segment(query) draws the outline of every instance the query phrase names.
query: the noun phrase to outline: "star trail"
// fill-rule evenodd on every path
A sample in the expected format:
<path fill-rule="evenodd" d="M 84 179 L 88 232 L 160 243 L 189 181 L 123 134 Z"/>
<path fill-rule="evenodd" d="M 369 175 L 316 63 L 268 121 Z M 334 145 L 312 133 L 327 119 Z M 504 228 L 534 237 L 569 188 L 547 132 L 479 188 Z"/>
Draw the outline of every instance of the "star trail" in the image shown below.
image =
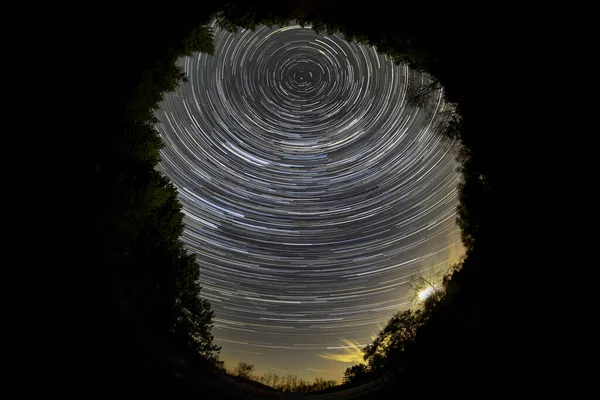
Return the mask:
<path fill-rule="evenodd" d="M 215 28 L 215 55 L 197 54 L 178 61 L 188 75 L 188 82 L 166 97 L 157 113 L 157 128 L 165 144 L 159 169 L 175 183 L 183 206 L 185 229 L 182 240 L 196 256 L 201 269 L 202 297 L 209 300 L 215 313 L 215 342 L 223 346 L 222 357 L 231 369 L 238 360 L 254 363 L 259 372 L 295 373 L 302 377 L 322 376 L 340 381 L 344 369 L 353 364 L 349 354 L 368 342 L 396 311 L 410 307 L 416 296 L 410 285 L 417 274 L 434 270 L 444 272 L 459 255 L 460 235 L 455 222 L 458 176 L 455 145 L 440 134 L 439 122 L 446 108 L 440 91 L 433 93 L 423 107 L 407 105 L 407 89 L 423 78 L 367 46 L 345 42 L 341 36 L 319 35 L 307 27 L 293 26 L 282 28 L 259 27 L 254 31 L 240 29 L 235 35 Z"/>

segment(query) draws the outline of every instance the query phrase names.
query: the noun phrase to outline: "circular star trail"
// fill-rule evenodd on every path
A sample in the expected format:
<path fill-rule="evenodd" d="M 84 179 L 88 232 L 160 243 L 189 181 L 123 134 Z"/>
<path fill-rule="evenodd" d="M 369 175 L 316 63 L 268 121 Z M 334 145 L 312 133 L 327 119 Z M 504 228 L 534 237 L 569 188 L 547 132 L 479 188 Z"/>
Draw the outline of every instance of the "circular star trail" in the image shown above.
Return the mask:
<path fill-rule="evenodd" d="M 434 268 L 447 269 L 450 250 L 460 241 L 454 220 L 459 178 L 453 144 L 443 138 L 437 127 L 445 106 L 440 93 L 433 93 L 425 106 L 417 107 L 407 105 L 407 90 L 417 76 L 369 47 L 345 42 L 342 37 L 319 35 L 307 28 L 292 26 L 278 29 L 240 30 L 236 35 L 215 29 L 215 55 L 197 54 L 179 61 L 189 78 L 176 92 L 167 95 L 158 113 L 158 129 L 165 144 L 159 169 L 177 185 L 185 216 L 184 243 L 197 257 L 201 270 L 202 296 L 210 301 L 215 312 L 214 335 L 226 354 L 241 353 L 234 357 L 262 366 L 297 373 L 336 361 L 336 352 L 350 342 L 365 345 L 396 311 L 408 307 L 414 295 L 409 284 L 417 272 Z M 339 375 L 350 364 L 339 363 Z"/>

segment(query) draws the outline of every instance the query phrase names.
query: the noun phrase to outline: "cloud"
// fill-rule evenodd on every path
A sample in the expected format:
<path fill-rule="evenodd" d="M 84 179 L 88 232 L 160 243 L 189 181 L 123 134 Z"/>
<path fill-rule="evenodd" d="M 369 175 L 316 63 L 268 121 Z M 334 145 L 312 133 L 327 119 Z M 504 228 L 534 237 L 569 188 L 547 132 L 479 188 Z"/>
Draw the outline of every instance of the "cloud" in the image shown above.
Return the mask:
<path fill-rule="evenodd" d="M 333 347 L 327 348 L 330 349 L 341 350 L 343 353 L 328 353 L 318 354 L 319 357 L 340 362 L 349 363 L 358 363 L 363 362 L 363 353 L 362 349 L 365 345 L 361 345 L 356 342 L 346 339 L 341 340 L 347 346 Z"/>

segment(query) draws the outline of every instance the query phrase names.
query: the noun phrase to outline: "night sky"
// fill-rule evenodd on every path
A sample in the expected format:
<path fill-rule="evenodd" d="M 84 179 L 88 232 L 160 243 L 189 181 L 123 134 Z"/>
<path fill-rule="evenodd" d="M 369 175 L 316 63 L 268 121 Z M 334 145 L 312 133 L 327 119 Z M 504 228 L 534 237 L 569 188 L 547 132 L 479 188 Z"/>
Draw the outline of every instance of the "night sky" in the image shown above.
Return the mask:
<path fill-rule="evenodd" d="M 445 106 L 438 91 L 420 108 L 406 105 L 407 87 L 418 84 L 422 77 L 378 54 L 370 47 L 347 43 L 339 36 L 316 35 L 311 29 L 292 26 L 280 29 L 259 28 L 255 32 L 240 29 L 237 34 L 215 30 L 215 55 L 198 54 L 179 61 L 190 78 L 176 92 L 167 95 L 157 115 L 160 121 L 157 127 L 165 143 L 159 168 L 178 187 L 186 228 L 182 238 L 201 266 L 202 297 L 209 300 L 216 315 L 213 331 L 217 344 L 222 345 L 221 358 L 231 370 L 239 360 L 255 364 L 257 372 L 290 373 L 312 380 L 316 376 L 341 381 L 344 369 L 359 361 L 357 346 L 367 345 L 396 311 L 412 307 L 417 302 L 411 284 L 419 274 L 443 273 L 462 253 L 459 231 L 455 223 L 459 176 L 455 159 L 456 147 L 439 134 L 438 122 Z"/>

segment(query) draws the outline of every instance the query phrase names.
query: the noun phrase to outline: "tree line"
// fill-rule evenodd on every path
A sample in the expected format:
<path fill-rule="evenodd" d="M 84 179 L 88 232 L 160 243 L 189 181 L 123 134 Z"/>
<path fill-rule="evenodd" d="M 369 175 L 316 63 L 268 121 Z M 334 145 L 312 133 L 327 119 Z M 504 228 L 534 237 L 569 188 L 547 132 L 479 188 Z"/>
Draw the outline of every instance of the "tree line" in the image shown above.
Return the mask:
<path fill-rule="evenodd" d="M 180 239 L 184 228 L 183 215 L 175 186 L 155 168 L 160 160 L 159 150 L 164 146 L 154 126 L 157 121 L 154 115 L 166 93 L 173 90 L 186 79 L 184 71 L 175 63 L 180 58 L 198 52 L 212 53 L 214 49 L 212 31 L 206 24 L 201 24 L 174 41 L 159 59 L 140 70 L 115 113 L 117 122 L 111 131 L 102 138 L 96 154 L 95 181 L 98 200 L 98 224 L 102 245 L 102 254 L 108 276 L 109 300 L 125 318 L 142 326 L 153 335 L 192 359 L 208 362 L 216 366 L 223 366 L 218 359 L 219 347 L 213 343 L 212 327 L 213 315 L 209 302 L 200 297 L 200 270 L 194 255 L 187 251 Z"/>
<path fill-rule="evenodd" d="M 239 362 L 232 372 L 232 375 L 241 379 L 255 381 L 280 391 L 287 392 L 310 393 L 321 392 L 338 386 L 338 382 L 334 380 L 326 380 L 321 377 L 316 377 L 313 383 L 294 374 L 280 375 L 269 372 L 259 376 L 254 374 L 255 365 L 243 362 Z"/>
<path fill-rule="evenodd" d="M 415 351 L 415 344 L 419 330 L 426 324 L 436 306 L 443 300 L 449 283 L 453 274 L 462 269 L 462 260 L 453 265 L 438 283 L 436 279 L 427 279 L 421 275 L 412 286 L 416 298 L 423 291 L 429 290 L 430 294 L 420 302 L 416 308 L 396 312 L 371 343 L 364 347 L 363 352 L 364 363 L 353 365 L 345 370 L 342 385 L 347 386 L 354 386 L 373 381 L 386 375 L 392 375 L 410 366 L 411 358 L 419 355 Z"/>

